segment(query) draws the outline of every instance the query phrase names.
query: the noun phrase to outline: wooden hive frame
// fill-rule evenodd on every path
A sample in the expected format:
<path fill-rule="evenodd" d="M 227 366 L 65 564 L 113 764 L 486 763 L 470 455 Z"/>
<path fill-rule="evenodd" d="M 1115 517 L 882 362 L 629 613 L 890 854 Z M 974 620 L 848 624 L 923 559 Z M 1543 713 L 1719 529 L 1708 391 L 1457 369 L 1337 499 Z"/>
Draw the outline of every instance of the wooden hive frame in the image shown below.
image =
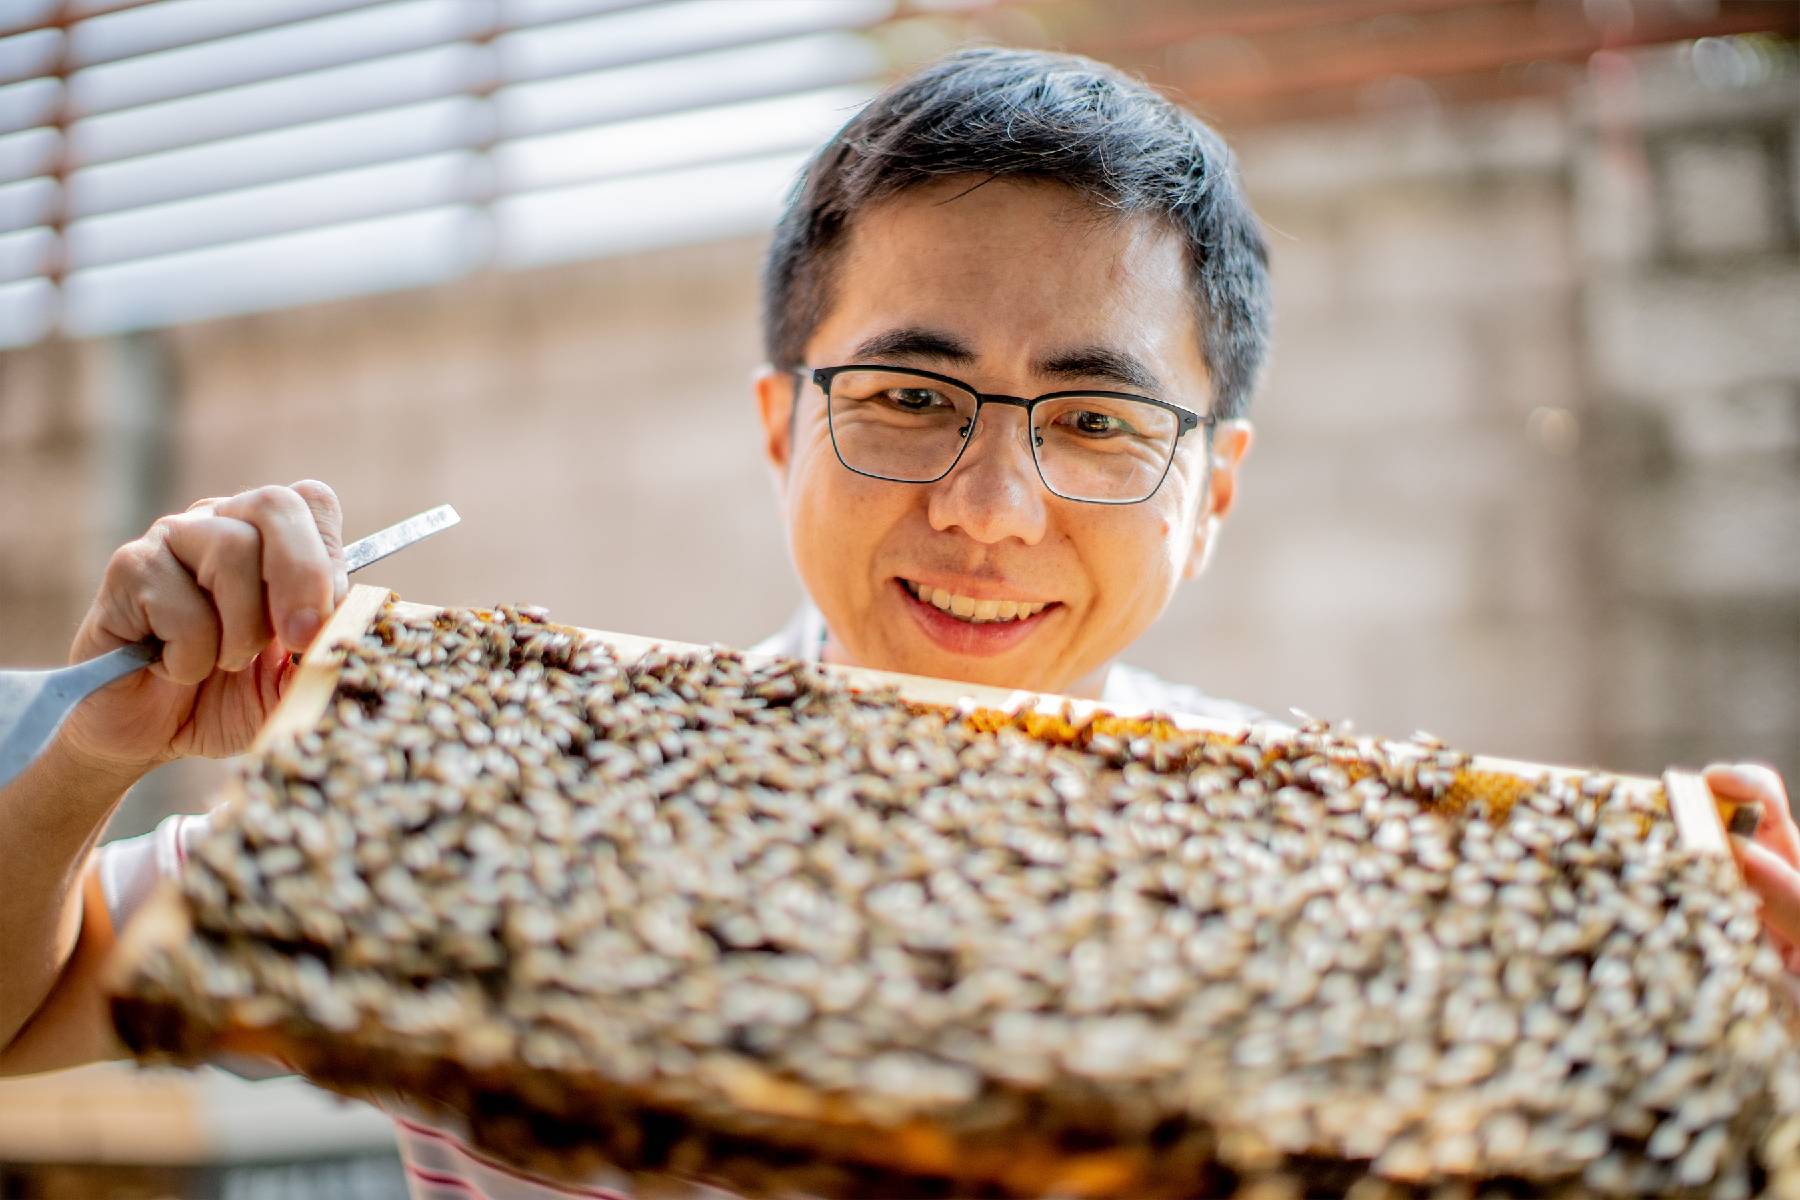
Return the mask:
<path fill-rule="evenodd" d="M 1289 730 L 1179 714 L 1113 713 L 1092 702 L 828 664 L 823 669 L 860 689 L 894 688 L 908 704 L 962 711 L 972 722 L 990 727 L 1008 724 L 1055 733 L 1094 716 L 1129 736 L 1169 726 L 1235 742 L 1264 732 L 1277 735 Z M 398 616 L 430 619 L 444 609 L 398 600 L 385 588 L 363 585 L 353 587 L 301 661 L 281 700 L 254 741 L 252 752 L 267 752 L 312 730 L 326 713 L 338 686 L 342 647 L 361 638 L 389 602 Z M 990 1166 L 996 1177 L 1020 1194 L 1117 1195 L 1129 1191 L 1141 1165 L 1122 1152 L 1097 1152 L 1070 1158 L 1045 1147 L 1012 1146 Z M 850 1113 L 779 1111 L 785 1107 L 810 1108 L 810 1098 L 782 1091 L 777 1080 L 749 1081 L 740 1099 L 748 1110 L 836 1129 L 836 1150 L 856 1159 L 855 1146 L 866 1137 L 908 1141 L 905 1158 L 927 1172 L 982 1152 L 951 1141 L 931 1129 L 874 1130 Z M 1660 778 L 1608 775 L 1615 787 L 1665 797 L 1682 843 L 1708 853 L 1729 854 L 1726 825 L 1732 813 L 1722 814 L 1700 776 L 1672 769 Z M 178 887 L 167 883 L 135 921 L 117 951 L 113 977 L 120 987 L 147 954 L 183 943 L 192 931 Z M 1462 768 L 1451 790 L 1513 800 L 1549 777 L 1579 779 L 1589 771 L 1502 758 L 1475 757 Z M 309 1056 L 271 1030 L 226 1028 L 208 1041 L 208 1053 L 243 1053 L 287 1061 L 306 1068 Z M 701 651 L 705 647 L 612 632 L 557 626 L 606 645 L 621 663 L 633 662 L 655 647 L 668 652 Z M 1382 743 L 1388 754 L 1429 756 L 1432 748 L 1418 743 Z"/>

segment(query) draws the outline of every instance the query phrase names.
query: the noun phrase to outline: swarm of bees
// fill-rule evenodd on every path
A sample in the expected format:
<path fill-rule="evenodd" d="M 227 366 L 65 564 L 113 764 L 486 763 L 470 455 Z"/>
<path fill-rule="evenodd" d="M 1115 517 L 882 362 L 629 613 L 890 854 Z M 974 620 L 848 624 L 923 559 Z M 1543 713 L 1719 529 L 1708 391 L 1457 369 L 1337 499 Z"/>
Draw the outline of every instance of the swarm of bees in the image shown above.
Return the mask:
<path fill-rule="evenodd" d="M 231 1048 L 271 1050 L 328 1087 L 385 1090 L 458 1115 L 478 1144 L 540 1169 L 579 1172 L 605 1162 L 642 1182 L 699 1179 L 749 1195 L 1157 1197 L 1755 1195 L 1800 1187 L 1800 1006 L 1729 859 L 1682 847 L 1659 795 L 1600 774 L 1471 789 L 1467 757 L 1434 745 L 1404 753 L 1317 722 L 1226 739 L 1103 714 L 1078 720 L 921 706 L 794 662 L 752 663 L 731 652 L 652 653 L 628 663 L 532 609 L 387 611 L 344 649 L 334 697 L 313 729 L 256 755 L 220 828 L 196 850 L 157 931 L 138 937 L 113 1014 L 141 1057 L 193 1062 Z"/>

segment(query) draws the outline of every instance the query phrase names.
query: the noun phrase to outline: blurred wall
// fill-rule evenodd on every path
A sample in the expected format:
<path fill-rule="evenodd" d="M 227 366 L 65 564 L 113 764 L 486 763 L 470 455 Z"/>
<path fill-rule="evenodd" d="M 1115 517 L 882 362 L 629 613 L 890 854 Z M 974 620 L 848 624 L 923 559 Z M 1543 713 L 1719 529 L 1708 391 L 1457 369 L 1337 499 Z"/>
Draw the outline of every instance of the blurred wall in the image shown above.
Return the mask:
<path fill-rule="evenodd" d="M 1256 411 L 1260 440 L 1214 573 L 1147 640 L 1147 657 L 1181 665 L 1203 684 L 1275 709 L 1288 704 L 1394 735 L 1420 728 L 1486 751 L 1644 771 L 1738 756 L 1774 761 L 1791 781 L 1800 774 L 1800 91 L 1792 77 L 1755 89 L 1702 87 L 1675 51 L 1624 59 L 1570 101 L 1523 101 L 1447 114 L 1430 110 L 1281 130 L 1239 140 L 1246 178 L 1272 235 L 1278 323 L 1273 369 Z"/>
<path fill-rule="evenodd" d="M 1609 94 L 1384 113 L 1233 136 L 1274 250 L 1278 330 L 1274 366 L 1255 410 L 1259 440 L 1212 572 L 1182 596 L 1132 657 L 1208 689 L 1281 713 L 1291 705 L 1389 735 L 1423 728 L 1475 750 L 1639 770 L 1750 755 L 1800 777 L 1800 109 L 1792 77 L 1735 92 L 1702 89 L 1671 54 L 1641 56 L 1624 117 Z M 466 524 L 367 573 L 411 598 L 446 603 L 539 602 L 573 623 L 707 642 L 748 643 L 774 628 L 797 602 L 750 403 L 759 243 L 725 242 L 209 323 L 168 332 L 0 354 L 0 663 L 58 660 L 111 547 L 190 499 L 311 474 L 339 488 L 353 537 L 440 501 L 457 505 Z M 167 774 L 124 822 L 137 828 L 163 805 L 200 806 L 209 776 L 193 769 Z"/>

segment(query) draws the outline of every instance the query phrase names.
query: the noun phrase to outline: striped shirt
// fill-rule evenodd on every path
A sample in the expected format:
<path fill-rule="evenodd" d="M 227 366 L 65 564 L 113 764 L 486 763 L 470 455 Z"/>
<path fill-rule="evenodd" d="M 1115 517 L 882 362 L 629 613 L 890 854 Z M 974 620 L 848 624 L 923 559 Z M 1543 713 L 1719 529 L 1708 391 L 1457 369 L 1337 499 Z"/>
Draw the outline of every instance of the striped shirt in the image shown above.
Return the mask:
<path fill-rule="evenodd" d="M 470 1144 L 463 1129 L 439 1115 L 429 1116 L 397 1104 L 387 1104 L 412 1200 L 630 1200 L 630 1180 L 622 1171 L 604 1170 L 580 1182 L 555 1180 L 512 1166 Z M 100 850 L 94 877 L 112 929 L 122 929 L 161 881 L 177 877 L 193 848 L 210 830 L 210 813 L 171 816 L 149 834 L 109 843 Z M 1254 709 L 1215 699 L 1191 687 L 1169 684 L 1140 669 L 1115 664 L 1109 672 L 1101 703 L 1120 711 L 1168 711 L 1238 720 L 1266 719 Z M 754 651 L 815 661 L 826 638 L 819 612 L 809 603 L 780 632 L 755 646 Z M 686 1185 L 693 1200 L 731 1200 L 731 1194 L 695 1181 Z M 252 1077 L 281 1073 L 265 1064 L 233 1062 L 219 1064 Z"/>

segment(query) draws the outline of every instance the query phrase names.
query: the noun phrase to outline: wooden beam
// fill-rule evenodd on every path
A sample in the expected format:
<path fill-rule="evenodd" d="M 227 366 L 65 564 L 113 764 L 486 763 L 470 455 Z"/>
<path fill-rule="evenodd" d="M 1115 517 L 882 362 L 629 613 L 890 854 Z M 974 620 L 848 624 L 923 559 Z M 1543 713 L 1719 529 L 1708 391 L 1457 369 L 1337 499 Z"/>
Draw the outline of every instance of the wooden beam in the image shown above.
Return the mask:
<path fill-rule="evenodd" d="M 1132 21 L 1113 13 L 1108 22 L 1120 31 L 1084 41 L 1080 52 L 1111 61 L 1118 57 L 1152 53 L 1187 42 L 1213 37 L 1256 37 L 1298 30 L 1319 30 L 1379 18 L 1420 16 L 1494 5 L 1496 0 L 1266 0 L 1257 4 L 1182 5 L 1175 14 Z M 1497 0 L 1507 5 L 1527 10 L 1532 7 L 1530 0 Z M 1140 3 L 1139 8 L 1162 8 Z"/>
<path fill-rule="evenodd" d="M 1790 37 L 1800 32 L 1800 5 L 1751 3 L 1724 9 L 1710 18 L 1639 21 L 1629 30 L 1607 32 L 1562 15 L 1545 16 L 1542 10 L 1491 9 L 1450 23 L 1430 23 L 1416 36 L 1364 40 L 1347 45 L 1341 39 L 1316 36 L 1286 38 L 1257 46 L 1268 69 L 1246 67 L 1160 79 L 1204 106 L 1256 102 L 1289 94 L 1353 88 L 1390 77 L 1439 78 L 1479 73 L 1541 61 L 1580 62 L 1602 50 L 1616 50 L 1719 36 L 1769 32 Z"/>
<path fill-rule="evenodd" d="M 1371 110 L 1372 105 L 1368 81 L 1353 86 L 1280 91 L 1257 97 L 1215 101 L 1188 93 L 1180 98 L 1210 123 L 1228 135 L 1237 131 L 1290 122 L 1323 120 Z M 1430 102 L 1445 107 L 1460 107 L 1540 97 L 1563 90 L 1558 77 L 1579 74 L 1581 68 L 1559 63 L 1557 73 L 1524 72 L 1509 66 L 1434 78 L 1429 83 Z"/>

